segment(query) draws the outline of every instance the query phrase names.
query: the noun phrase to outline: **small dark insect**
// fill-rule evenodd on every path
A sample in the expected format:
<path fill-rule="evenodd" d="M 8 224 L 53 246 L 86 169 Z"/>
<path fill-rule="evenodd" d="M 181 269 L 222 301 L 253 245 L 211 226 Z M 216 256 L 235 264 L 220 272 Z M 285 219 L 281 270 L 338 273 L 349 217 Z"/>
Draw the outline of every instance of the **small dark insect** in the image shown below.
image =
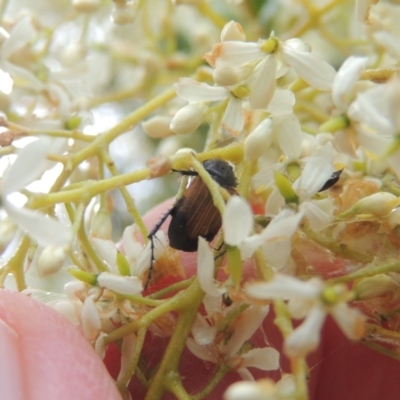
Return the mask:
<path fill-rule="evenodd" d="M 337 183 L 343 170 L 342 168 L 341 170 L 334 171 L 331 177 L 326 182 L 319 191 L 320 192 L 326 190 L 330 188 L 336 183 Z"/>
<path fill-rule="evenodd" d="M 148 236 L 151 242 L 151 264 L 147 281 L 146 288 L 151 277 L 154 259 L 154 236 L 159 229 L 168 217 L 172 216 L 168 231 L 169 244 L 172 248 L 188 252 L 193 252 L 197 251 L 199 235 L 208 241 L 212 241 L 221 227 L 222 223 L 222 219 L 220 213 L 213 203 L 212 195 L 203 181 L 195 171 L 174 171 L 182 174 L 195 177 L 186 190 L 183 196 L 177 202 L 161 219 L 154 227 L 151 231 Z M 203 166 L 213 179 L 222 187 L 232 194 L 236 193 L 237 182 L 232 167 L 225 161 L 217 159 L 212 159 L 204 162 Z"/>

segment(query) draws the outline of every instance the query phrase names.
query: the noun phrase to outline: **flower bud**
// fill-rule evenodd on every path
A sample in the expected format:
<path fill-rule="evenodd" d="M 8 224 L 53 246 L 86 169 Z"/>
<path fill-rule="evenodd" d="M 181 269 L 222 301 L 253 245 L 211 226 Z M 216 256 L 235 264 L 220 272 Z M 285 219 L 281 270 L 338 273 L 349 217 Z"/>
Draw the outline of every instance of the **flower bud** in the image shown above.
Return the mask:
<path fill-rule="evenodd" d="M 37 269 L 39 277 L 44 277 L 55 273 L 60 270 L 64 263 L 66 259 L 68 250 L 68 246 L 60 246 L 50 245 L 45 247 L 41 253 L 37 262 Z"/>
<path fill-rule="evenodd" d="M 163 116 L 157 115 L 143 122 L 142 126 L 147 135 L 152 138 L 157 139 L 164 138 L 173 135 L 173 133 L 170 128 L 172 118 L 168 116 Z"/>
<path fill-rule="evenodd" d="M 246 37 L 242 27 L 240 24 L 234 21 L 231 21 L 226 24 L 225 25 L 221 33 L 221 42 L 228 41 L 245 41 Z"/>
<path fill-rule="evenodd" d="M 72 4 L 75 9 L 80 12 L 87 12 L 87 13 L 96 11 L 100 6 L 101 4 L 101 0 L 73 0 Z"/>
<path fill-rule="evenodd" d="M 137 15 L 137 11 L 138 5 L 136 1 L 131 2 L 123 4 L 116 3 L 114 6 L 111 17 L 113 22 L 118 25 L 124 25 L 132 22 L 136 19 Z"/>
<path fill-rule="evenodd" d="M 87 49 L 85 45 L 80 42 L 74 42 L 76 43 L 71 43 L 66 46 L 61 55 L 61 61 L 64 65 L 68 67 L 72 67 L 76 64 L 84 60 L 86 56 L 87 52 Z"/>
<path fill-rule="evenodd" d="M 258 125 L 250 134 L 246 139 L 244 145 L 245 159 L 250 161 L 257 159 L 267 152 L 268 148 L 270 147 L 273 140 L 272 129 L 272 120 L 269 118 L 267 118 Z"/>
<path fill-rule="evenodd" d="M 366 197 L 361 199 L 354 204 L 351 210 L 355 213 L 360 214 L 372 214 L 378 217 L 384 217 L 388 215 L 394 208 L 400 204 L 400 201 L 398 197 L 390 193 L 386 192 L 378 192 Z"/>
<path fill-rule="evenodd" d="M 249 65 L 245 65 L 237 68 L 225 67 L 227 68 L 217 68 L 213 74 L 213 78 L 215 83 L 221 86 L 231 86 L 236 85 L 246 79 L 254 69 Z"/>
<path fill-rule="evenodd" d="M 363 300 L 373 298 L 382 295 L 395 288 L 395 284 L 390 276 L 383 274 L 379 274 L 374 276 L 363 279 L 360 280 L 353 288 L 357 296 L 357 300 Z"/>
<path fill-rule="evenodd" d="M 112 223 L 110 215 L 106 210 L 100 209 L 94 216 L 92 220 L 90 233 L 90 237 L 93 237 L 107 240 L 112 238 Z"/>
<path fill-rule="evenodd" d="M 200 103 L 190 103 L 178 111 L 173 118 L 170 125 L 170 129 L 174 132 L 180 134 L 187 134 L 192 132 L 199 127 L 203 120 L 207 110 L 207 105 Z"/>
<path fill-rule="evenodd" d="M 107 272 L 104 272 L 99 275 L 97 280 L 99 285 L 100 286 L 117 293 L 125 295 L 136 295 L 140 294 L 143 289 L 142 281 L 138 278 L 133 276 L 125 276 L 125 277 Z"/>

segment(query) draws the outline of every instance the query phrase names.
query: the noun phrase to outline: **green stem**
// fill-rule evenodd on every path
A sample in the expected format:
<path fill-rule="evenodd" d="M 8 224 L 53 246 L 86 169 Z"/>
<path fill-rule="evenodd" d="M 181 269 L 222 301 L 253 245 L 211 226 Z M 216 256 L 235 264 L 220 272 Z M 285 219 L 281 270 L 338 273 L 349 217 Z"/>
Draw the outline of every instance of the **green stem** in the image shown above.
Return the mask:
<path fill-rule="evenodd" d="M 24 266 L 24 261 L 29 250 L 31 242 L 30 238 L 26 235 L 24 235 L 15 254 L 13 255 L 5 266 L 1 268 L 1 280 L 0 285 L 4 287 L 4 281 L 8 273 L 12 273 L 15 279 L 18 291 L 24 290 L 27 286 L 25 281 Z"/>
<path fill-rule="evenodd" d="M 181 292 L 185 299 L 185 307 L 182 309 L 182 304 L 180 305 L 181 309 L 176 326 L 171 337 L 163 358 L 159 367 L 151 383 L 146 395 L 145 400 L 157 400 L 162 398 L 166 388 L 168 388 L 167 382 L 171 373 L 178 373 L 178 368 L 181 355 L 186 345 L 186 340 L 190 332 L 193 323 L 196 317 L 196 312 L 202 301 L 204 294 L 197 280 L 184 292 Z"/>
<path fill-rule="evenodd" d="M 332 279 L 327 281 L 327 285 L 339 283 L 345 283 L 353 281 L 359 279 L 369 277 L 380 274 L 383 274 L 391 272 L 400 272 L 400 261 L 395 260 L 386 264 L 377 266 L 370 264 L 354 272 L 344 276 L 337 278 Z"/>
<path fill-rule="evenodd" d="M 146 242 L 148 241 L 147 234 L 148 236 L 148 231 L 139 212 L 137 208 L 134 200 L 125 186 L 121 186 L 119 190 L 120 190 L 122 196 L 126 204 L 128 212 L 131 214 L 141 233 L 143 238 Z M 106 151 L 101 151 L 101 158 L 108 168 L 114 177 L 120 176 L 119 172 L 115 165 L 113 161 Z"/>

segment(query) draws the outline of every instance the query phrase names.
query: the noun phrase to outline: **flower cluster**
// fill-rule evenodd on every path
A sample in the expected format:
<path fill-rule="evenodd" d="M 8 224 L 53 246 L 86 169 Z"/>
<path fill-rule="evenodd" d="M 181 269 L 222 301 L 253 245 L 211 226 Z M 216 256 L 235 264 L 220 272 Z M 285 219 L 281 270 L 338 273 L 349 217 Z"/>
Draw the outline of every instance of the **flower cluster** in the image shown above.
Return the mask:
<path fill-rule="evenodd" d="M 256 8 L 239 1 L 201 1 L 74 0 L 70 2 L 32 2 L 23 13 L 20 0 L 12 0 L 0 9 L 0 157 L 1 185 L 0 233 L 0 286 L 18 290 L 52 306 L 78 327 L 103 358 L 110 343 L 119 342 L 122 353 L 117 385 L 123 395 L 140 386 L 146 387 L 148 399 L 170 392 L 180 398 L 190 397 L 179 361 L 187 356 L 215 372 L 193 397 L 205 397 L 225 378 L 233 375 L 239 380 L 225 391 L 226 400 L 307 398 L 307 357 L 319 347 L 326 317 L 330 316 L 349 341 L 374 340 L 376 350 L 397 356 L 400 346 L 391 339 L 398 334 L 400 209 L 400 155 L 399 4 L 358 0 L 350 13 L 347 2 L 288 2 L 288 7 L 261 0 Z M 163 230 L 151 231 L 142 213 L 178 191 L 169 214 L 186 235 L 197 222 L 203 232 L 212 224 L 222 229 L 211 244 L 200 235 L 196 255 L 189 257 L 171 248 Z M 237 186 L 222 187 L 218 170 L 211 173 L 200 163 L 214 158 L 231 162 Z M 165 339 L 156 357 L 149 357 L 149 342 Z M 211 194 L 207 202 L 192 190 L 196 183 Z M 180 170 L 182 177 L 179 190 L 173 177 L 157 178 Z M 270 315 L 274 314 L 280 339 L 275 342 Z M 179 208 L 190 194 L 193 198 L 184 209 Z M 282 355 L 289 359 L 290 367 L 282 363 Z"/>

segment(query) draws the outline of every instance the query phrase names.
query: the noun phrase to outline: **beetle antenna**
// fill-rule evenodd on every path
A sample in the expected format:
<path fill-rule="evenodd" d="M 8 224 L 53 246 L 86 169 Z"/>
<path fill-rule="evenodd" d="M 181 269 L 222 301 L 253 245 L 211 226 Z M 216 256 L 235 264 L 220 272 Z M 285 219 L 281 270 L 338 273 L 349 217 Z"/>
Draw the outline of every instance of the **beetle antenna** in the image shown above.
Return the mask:
<path fill-rule="evenodd" d="M 145 290 L 147 289 L 152 275 L 154 262 L 155 262 L 155 255 L 154 257 L 155 248 L 154 239 L 157 238 L 156 234 L 160 228 L 173 211 L 175 207 L 173 207 L 167 211 L 161 218 L 149 233 L 147 237 L 150 241 L 151 255 L 151 259 L 149 271 L 144 289 Z"/>

